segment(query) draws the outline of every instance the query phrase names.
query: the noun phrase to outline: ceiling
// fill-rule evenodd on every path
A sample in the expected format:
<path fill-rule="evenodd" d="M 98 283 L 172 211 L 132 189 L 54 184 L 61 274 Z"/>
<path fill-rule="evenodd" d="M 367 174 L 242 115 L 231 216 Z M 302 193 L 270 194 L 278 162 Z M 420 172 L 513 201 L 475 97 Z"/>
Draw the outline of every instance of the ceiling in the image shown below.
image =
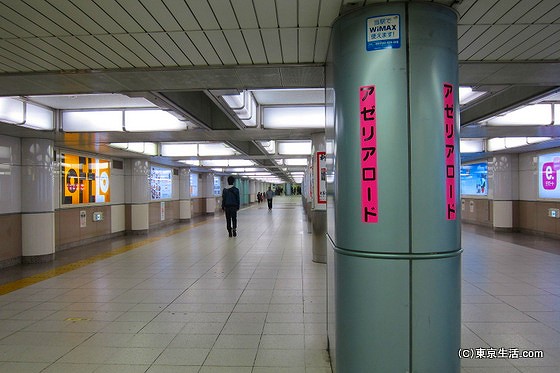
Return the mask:
<path fill-rule="evenodd" d="M 44 133 L 0 123 L 0 134 L 16 136 L 37 136 L 54 138 L 56 146 L 123 157 L 131 154 L 106 146 L 111 142 L 138 141 L 224 141 L 259 164 L 282 174 L 269 154 L 259 144 L 258 140 L 295 140 L 310 139 L 314 129 L 266 130 L 259 128 L 246 128 L 224 104 L 220 95 L 245 90 L 268 90 L 255 93 L 255 97 L 261 105 L 323 104 L 315 91 L 297 93 L 286 89 L 324 87 L 324 70 L 332 23 L 339 14 L 374 3 L 384 3 L 390 0 L 135 0 L 0 0 L 0 96 L 26 96 L 54 109 L 154 106 L 173 111 L 196 124 L 194 129 L 178 132 L 123 133 L 113 132 L 79 133 Z M 458 35 L 460 84 L 488 92 L 483 98 L 463 107 L 461 113 L 462 137 L 506 136 L 512 133 L 521 136 L 535 136 L 543 133 L 560 138 L 560 126 L 539 127 L 529 126 L 491 128 L 475 125 L 481 120 L 555 92 L 560 86 L 560 3 L 555 0 L 435 0 L 429 1 L 453 7 L 459 14 Z M 173 159 L 157 157 L 158 162 L 173 164 Z M 533 147 L 560 145 L 556 140 Z M 46 95 L 65 95 L 60 97 L 34 97 Z"/>

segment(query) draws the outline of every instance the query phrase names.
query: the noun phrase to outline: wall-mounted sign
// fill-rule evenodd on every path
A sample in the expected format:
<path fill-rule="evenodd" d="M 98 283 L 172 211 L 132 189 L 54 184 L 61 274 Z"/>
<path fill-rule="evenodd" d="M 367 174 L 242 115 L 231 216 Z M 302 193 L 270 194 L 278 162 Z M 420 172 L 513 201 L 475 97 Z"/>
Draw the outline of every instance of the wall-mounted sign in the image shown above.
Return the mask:
<path fill-rule="evenodd" d="M 445 159 L 446 207 L 446 220 L 456 220 L 456 208 L 457 192 L 456 188 L 455 141 L 455 129 L 454 92 L 453 85 L 448 83 L 443 83 L 443 102 L 444 124 L 444 132 L 445 144 L 444 155 Z"/>
<path fill-rule="evenodd" d="M 560 153 L 553 153 L 549 154 L 538 156 L 539 164 L 539 198 L 547 198 L 560 199 L 560 183 L 558 179 L 560 175 Z"/>
<path fill-rule="evenodd" d="M 460 169 L 460 173 L 461 195 L 472 195 L 485 196 L 488 194 L 487 179 L 487 175 L 488 165 L 486 161 L 481 163 L 472 164 L 466 165 L 462 165 Z"/>
<path fill-rule="evenodd" d="M 366 34 L 366 50 L 371 51 L 385 49 L 400 48 L 400 15 L 396 14 L 388 14 L 390 15 L 385 15 L 368 18 L 366 24 L 367 29 Z"/>
<path fill-rule="evenodd" d="M 151 197 L 152 200 L 166 199 L 170 199 L 172 195 L 172 170 L 168 168 L 164 168 L 155 166 L 151 166 L 150 175 Z"/>
<path fill-rule="evenodd" d="M 190 176 L 190 197 L 198 197 L 198 174 L 194 173 L 191 173 Z"/>
<path fill-rule="evenodd" d="M 316 173 L 317 181 L 317 204 L 327 204 L 327 190 L 326 175 L 327 171 L 326 162 L 326 152 L 316 152 L 316 159 L 317 169 Z"/>
<path fill-rule="evenodd" d="M 216 196 L 221 196 L 222 192 L 221 185 L 220 177 L 218 176 L 214 176 L 213 179 L 213 195 Z"/>
<path fill-rule="evenodd" d="M 361 210 L 362 222 L 367 223 L 378 223 L 378 185 L 377 162 L 377 139 L 376 116 L 376 101 L 375 97 L 376 93 L 375 86 L 360 86 L 359 96 L 360 100 L 360 139 L 361 147 L 360 151 L 361 167 L 361 178 L 360 182 L 361 186 L 362 202 Z"/>
<path fill-rule="evenodd" d="M 110 161 L 97 158 L 92 158 L 71 154 L 66 154 L 62 153 L 61 159 L 63 195 L 62 204 L 74 204 L 97 203 L 110 202 Z"/>

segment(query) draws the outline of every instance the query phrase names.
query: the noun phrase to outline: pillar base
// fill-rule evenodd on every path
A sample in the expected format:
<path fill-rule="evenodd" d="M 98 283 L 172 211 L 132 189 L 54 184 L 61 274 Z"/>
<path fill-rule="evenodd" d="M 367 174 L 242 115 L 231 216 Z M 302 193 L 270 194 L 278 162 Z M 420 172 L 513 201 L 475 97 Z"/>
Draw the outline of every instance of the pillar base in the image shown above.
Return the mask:
<path fill-rule="evenodd" d="M 50 254 L 41 255 L 29 256 L 23 256 L 21 260 L 22 264 L 35 264 L 48 263 L 54 261 L 55 257 L 55 256 L 54 252 Z"/>
<path fill-rule="evenodd" d="M 380 254 L 346 250 L 334 246 L 335 316 L 335 346 L 335 350 L 336 372 L 439 372 L 460 372 L 460 363 L 457 353 L 460 347 L 461 294 L 460 289 L 461 269 L 460 250 L 456 252 L 432 254 Z"/>
<path fill-rule="evenodd" d="M 312 236 L 312 240 L 313 262 L 320 263 L 326 263 L 327 258 L 327 241 L 326 237 L 327 227 L 327 212 L 322 210 L 312 210 L 312 225 L 313 229 Z"/>

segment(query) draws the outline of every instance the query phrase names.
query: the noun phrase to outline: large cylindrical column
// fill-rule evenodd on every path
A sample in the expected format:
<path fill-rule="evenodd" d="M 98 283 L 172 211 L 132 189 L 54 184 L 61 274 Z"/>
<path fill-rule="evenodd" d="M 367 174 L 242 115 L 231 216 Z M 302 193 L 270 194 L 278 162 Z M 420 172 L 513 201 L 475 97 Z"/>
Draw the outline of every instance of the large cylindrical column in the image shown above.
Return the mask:
<path fill-rule="evenodd" d="M 459 372 L 460 320 L 461 303 L 459 190 L 457 16 L 451 8 L 425 2 L 403 2 L 373 5 L 342 16 L 333 24 L 332 45 L 332 84 L 335 92 L 334 159 L 335 182 L 334 235 L 330 237 L 334 253 L 334 293 L 335 331 L 330 342 L 336 372 Z"/>
<path fill-rule="evenodd" d="M 54 152 L 53 140 L 25 138 L 22 141 L 21 199 L 22 213 L 22 259 L 23 263 L 47 262 L 54 259 L 55 245 L 54 185 L 53 160 Z"/>

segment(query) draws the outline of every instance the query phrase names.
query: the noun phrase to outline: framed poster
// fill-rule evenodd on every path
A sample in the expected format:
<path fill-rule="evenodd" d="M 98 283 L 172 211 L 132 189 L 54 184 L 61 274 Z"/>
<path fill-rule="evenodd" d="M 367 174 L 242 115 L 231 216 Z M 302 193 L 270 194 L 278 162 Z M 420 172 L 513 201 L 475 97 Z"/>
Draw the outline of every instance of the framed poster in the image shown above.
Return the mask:
<path fill-rule="evenodd" d="M 62 194 L 62 205 L 72 205 L 92 203 L 99 203 L 110 202 L 110 161 L 104 159 L 88 157 L 74 154 L 61 153 L 61 169 L 63 193 Z"/>

